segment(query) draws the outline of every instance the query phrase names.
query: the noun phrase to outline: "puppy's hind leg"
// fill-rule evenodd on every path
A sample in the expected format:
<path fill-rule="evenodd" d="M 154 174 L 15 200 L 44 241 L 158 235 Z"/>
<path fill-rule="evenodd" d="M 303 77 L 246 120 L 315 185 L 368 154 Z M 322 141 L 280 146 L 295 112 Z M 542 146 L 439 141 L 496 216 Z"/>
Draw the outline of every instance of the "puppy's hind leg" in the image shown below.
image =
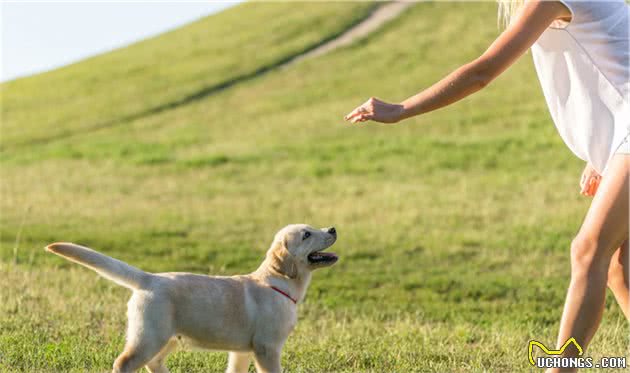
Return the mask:
<path fill-rule="evenodd" d="M 165 364 L 165 361 L 169 353 L 173 351 L 177 346 L 177 342 L 175 339 L 171 339 L 154 358 L 150 360 L 146 365 L 147 370 L 151 373 L 170 373 Z"/>
<path fill-rule="evenodd" d="M 250 353 L 246 352 L 229 352 L 228 365 L 228 369 L 227 367 L 226 373 L 247 373 L 249 368 L 250 362 Z"/>
<path fill-rule="evenodd" d="M 128 343 L 123 351 L 114 362 L 113 373 L 127 373 L 134 372 L 150 362 L 157 356 L 167 343 L 168 339 L 159 340 L 144 338 L 140 338 L 132 343 Z"/>
<path fill-rule="evenodd" d="M 171 339 L 173 335 L 171 321 L 168 317 L 168 304 L 154 294 L 147 296 L 146 294 L 134 293 L 128 304 L 128 321 L 127 340 L 124 351 L 121 353 L 114 363 L 113 368 L 113 373 L 122 373 L 133 372 L 141 368 L 152 360 L 164 349 Z"/>

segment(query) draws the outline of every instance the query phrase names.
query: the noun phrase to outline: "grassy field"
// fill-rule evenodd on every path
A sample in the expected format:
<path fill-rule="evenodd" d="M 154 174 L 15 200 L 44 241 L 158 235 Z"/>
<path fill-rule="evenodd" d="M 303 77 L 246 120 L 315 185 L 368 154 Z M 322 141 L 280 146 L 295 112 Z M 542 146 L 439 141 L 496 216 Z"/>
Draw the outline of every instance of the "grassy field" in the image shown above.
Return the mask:
<path fill-rule="evenodd" d="M 240 274 L 256 269 L 276 230 L 289 223 L 305 222 L 317 226 L 336 226 L 340 236 L 334 250 L 342 257 L 336 266 L 316 273 L 305 303 L 300 306 L 300 322 L 284 349 L 283 366 L 291 372 L 530 372 L 526 345 L 531 338 L 553 345 L 569 276 L 568 246 L 589 204 L 577 191 L 582 163 L 567 150 L 554 130 L 528 55 L 483 92 L 452 107 L 393 126 L 347 126 L 341 117 L 371 95 L 399 101 L 481 53 L 497 34 L 495 3 L 420 3 L 370 37 L 350 47 L 282 69 L 267 69 L 333 36 L 369 13 L 373 3 L 267 3 L 245 4 L 157 38 L 56 71 L 2 84 L 0 259 L 0 372 L 106 372 L 123 346 L 127 290 L 98 277 L 95 273 L 43 252 L 45 244 L 61 240 L 82 243 L 150 271 L 190 271 L 213 274 Z M 628 356 L 628 325 L 609 294 L 602 326 L 587 353 L 593 356 Z M 177 352 L 167 362 L 172 372 L 219 372 L 226 367 L 225 353 Z"/>

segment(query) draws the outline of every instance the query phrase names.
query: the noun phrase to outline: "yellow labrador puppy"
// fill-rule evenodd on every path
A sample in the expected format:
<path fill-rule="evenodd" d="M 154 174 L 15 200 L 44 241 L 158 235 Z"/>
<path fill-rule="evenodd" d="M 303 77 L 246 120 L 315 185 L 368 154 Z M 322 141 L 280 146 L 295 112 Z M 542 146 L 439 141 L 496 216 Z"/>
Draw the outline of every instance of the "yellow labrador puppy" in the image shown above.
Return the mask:
<path fill-rule="evenodd" d="M 227 372 L 247 372 L 252 354 L 258 372 L 281 372 L 281 349 L 297 321 L 297 305 L 304 297 L 314 269 L 334 264 L 338 258 L 334 253 L 322 252 L 336 241 L 336 232 L 334 228 L 317 229 L 301 224 L 287 226 L 278 232 L 260 267 L 251 274 L 231 277 L 216 277 L 183 273 L 167 273 L 151 274 L 85 247 L 69 243 L 55 243 L 45 247 L 49 251 L 94 270 L 104 277 L 132 290 L 133 294 L 128 303 L 128 319 L 127 340 L 124 350 L 114 362 L 113 372 L 132 372 L 144 366 L 151 372 L 168 372 L 164 359 L 179 343 L 193 347 L 230 351 Z"/>

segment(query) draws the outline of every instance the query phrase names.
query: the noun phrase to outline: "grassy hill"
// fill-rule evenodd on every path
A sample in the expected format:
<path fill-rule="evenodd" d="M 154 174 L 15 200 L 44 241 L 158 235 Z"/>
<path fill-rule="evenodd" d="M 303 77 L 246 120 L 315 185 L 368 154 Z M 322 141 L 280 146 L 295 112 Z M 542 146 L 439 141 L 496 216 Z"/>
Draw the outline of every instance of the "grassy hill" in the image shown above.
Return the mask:
<path fill-rule="evenodd" d="M 420 3 L 376 33 L 350 47 L 282 69 L 267 69 L 336 35 L 369 13 L 374 3 L 258 3 L 241 5 L 165 35 L 61 69 L 2 85 L 0 257 L 0 331 L 0 369 L 8 371 L 107 371 L 122 347 L 127 291 L 84 269 L 44 253 L 44 244 L 61 240 L 83 243 L 149 271 L 191 271 L 215 274 L 243 273 L 256 268 L 276 230 L 289 223 L 304 222 L 319 226 L 336 225 L 340 237 L 334 249 L 342 258 L 334 267 L 316 272 L 306 301 L 300 308 L 300 323 L 285 347 L 282 364 L 291 372 L 528 371 L 527 342 L 534 339 L 553 344 L 569 276 L 568 246 L 589 204 L 577 189 L 582 165 L 562 144 L 552 125 L 528 55 L 483 92 L 452 107 L 393 126 L 347 126 L 341 117 L 371 95 L 399 101 L 480 54 L 497 34 L 495 3 Z M 627 356 L 628 325 L 610 296 L 601 329 L 588 352 L 594 356 Z M 173 372 L 223 371 L 226 354 L 178 352 L 168 360 Z"/>
<path fill-rule="evenodd" d="M 39 144 L 101 128 L 122 125 L 134 119 L 153 114 L 199 99 L 223 88 L 236 80 L 256 74 L 337 35 L 364 16 L 375 5 L 365 3 L 356 5 L 303 3 L 297 13 L 290 2 L 271 6 L 253 3 L 234 7 L 217 16 L 211 16 L 175 31 L 48 73 L 7 83 L 3 88 L 3 113 L 5 117 L 3 128 L 3 147 L 14 150 L 22 145 Z"/>

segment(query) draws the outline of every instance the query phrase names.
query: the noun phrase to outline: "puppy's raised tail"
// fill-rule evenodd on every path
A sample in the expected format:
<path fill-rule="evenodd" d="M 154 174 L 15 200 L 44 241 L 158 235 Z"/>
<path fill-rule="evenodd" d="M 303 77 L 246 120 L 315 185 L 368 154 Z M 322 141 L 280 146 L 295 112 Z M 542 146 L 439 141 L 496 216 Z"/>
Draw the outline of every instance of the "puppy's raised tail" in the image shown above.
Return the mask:
<path fill-rule="evenodd" d="M 45 249 L 48 251 L 91 269 L 95 271 L 102 276 L 122 286 L 132 289 L 142 289 L 147 287 L 151 279 L 150 274 L 116 259 L 110 257 L 88 248 L 71 243 L 65 243 L 61 242 L 48 245 Z"/>

